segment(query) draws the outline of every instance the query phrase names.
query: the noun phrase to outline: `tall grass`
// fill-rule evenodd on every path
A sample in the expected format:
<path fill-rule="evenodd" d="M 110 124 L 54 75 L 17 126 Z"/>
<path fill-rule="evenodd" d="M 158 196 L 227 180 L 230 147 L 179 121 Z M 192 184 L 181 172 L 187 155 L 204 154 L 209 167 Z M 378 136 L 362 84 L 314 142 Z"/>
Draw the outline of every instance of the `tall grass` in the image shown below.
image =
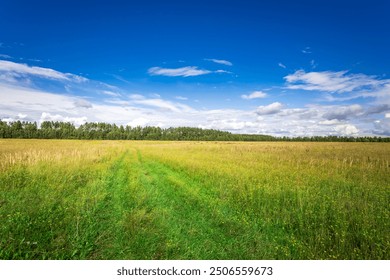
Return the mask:
<path fill-rule="evenodd" d="M 390 244 L 388 230 L 390 226 L 390 146 L 384 143 L 265 143 L 120 141 L 34 140 L 0 140 L 0 259 L 388 259 Z"/>

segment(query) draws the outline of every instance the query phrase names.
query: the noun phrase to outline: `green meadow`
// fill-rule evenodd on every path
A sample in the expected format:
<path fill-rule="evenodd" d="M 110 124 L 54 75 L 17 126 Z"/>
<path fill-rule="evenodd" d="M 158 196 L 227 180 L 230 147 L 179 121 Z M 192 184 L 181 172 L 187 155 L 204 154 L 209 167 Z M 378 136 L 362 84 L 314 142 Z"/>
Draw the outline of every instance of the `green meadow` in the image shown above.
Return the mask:
<path fill-rule="evenodd" d="M 232 142 L 113 141 L 61 140 L 29 140 L 1 139 L 0 144 L 0 259 L 262 259 L 390 259 L 390 145 L 385 143 Z"/>

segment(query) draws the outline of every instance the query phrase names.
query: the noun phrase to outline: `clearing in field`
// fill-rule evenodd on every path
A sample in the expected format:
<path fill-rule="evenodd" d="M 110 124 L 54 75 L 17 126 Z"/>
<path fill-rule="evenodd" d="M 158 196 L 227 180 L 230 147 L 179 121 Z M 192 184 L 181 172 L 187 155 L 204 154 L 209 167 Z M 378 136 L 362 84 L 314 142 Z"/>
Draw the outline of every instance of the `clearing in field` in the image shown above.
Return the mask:
<path fill-rule="evenodd" d="M 381 143 L 297 143 L 263 142 L 252 143 L 226 142 L 83 141 L 74 140 L 0 140 L 0 259 L 390 259 L 389 217 L 390 193 L 390 145 Z"/>

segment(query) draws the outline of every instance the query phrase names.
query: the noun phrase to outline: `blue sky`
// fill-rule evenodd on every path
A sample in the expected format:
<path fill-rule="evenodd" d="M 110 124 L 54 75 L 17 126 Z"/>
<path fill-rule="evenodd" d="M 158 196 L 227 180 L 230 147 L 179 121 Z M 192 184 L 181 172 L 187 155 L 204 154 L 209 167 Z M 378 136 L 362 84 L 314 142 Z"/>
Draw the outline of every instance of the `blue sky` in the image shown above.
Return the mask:
<path fill-rule="evenodd" d="M 357 1 L 210 1 L 38 1 L 2 0 L 0 13 L 0 119 L 7 121 L 20 120 L 35 121 L 54 120 L 69 121 L 79 125 L 87 121 L 102 121 L 126 125 L 189 126 L 227 130 L 236 133 L 258 133 L 282 136 L 321 135 L 373 135 L 390 136 L 390 23 L 388 19 L 390 1 Z"/>

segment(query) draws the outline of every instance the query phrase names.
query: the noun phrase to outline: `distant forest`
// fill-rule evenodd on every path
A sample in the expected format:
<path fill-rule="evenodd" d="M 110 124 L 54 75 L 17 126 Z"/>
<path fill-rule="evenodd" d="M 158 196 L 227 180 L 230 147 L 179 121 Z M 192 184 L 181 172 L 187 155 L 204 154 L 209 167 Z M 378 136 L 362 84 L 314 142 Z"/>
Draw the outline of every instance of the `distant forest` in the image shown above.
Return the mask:
<path fill-rule="evenodd" d="M 16 121 L 12 122 L 8 122 L 0 121 L 0 138 L 46 139 L 91 139 L 100 140 L 168 140 L 191 141 L 307 141 L 330 142 L 390 142 L 390 137 L 355 137 L 333 136 L 290 137 L 275 137 L 267 135 L 241 134 L 234 134 L 229 132 L 211 129 L 205 129 L 190 127 L 179 127 L 163 128 L 150 126 L 142 127 L 138 126 L 134 127 L 104 123 L 86 123 L 78 127 L 69 122 L 47 121 L 42 122 L 40 126 L 35 122 Z"/>

